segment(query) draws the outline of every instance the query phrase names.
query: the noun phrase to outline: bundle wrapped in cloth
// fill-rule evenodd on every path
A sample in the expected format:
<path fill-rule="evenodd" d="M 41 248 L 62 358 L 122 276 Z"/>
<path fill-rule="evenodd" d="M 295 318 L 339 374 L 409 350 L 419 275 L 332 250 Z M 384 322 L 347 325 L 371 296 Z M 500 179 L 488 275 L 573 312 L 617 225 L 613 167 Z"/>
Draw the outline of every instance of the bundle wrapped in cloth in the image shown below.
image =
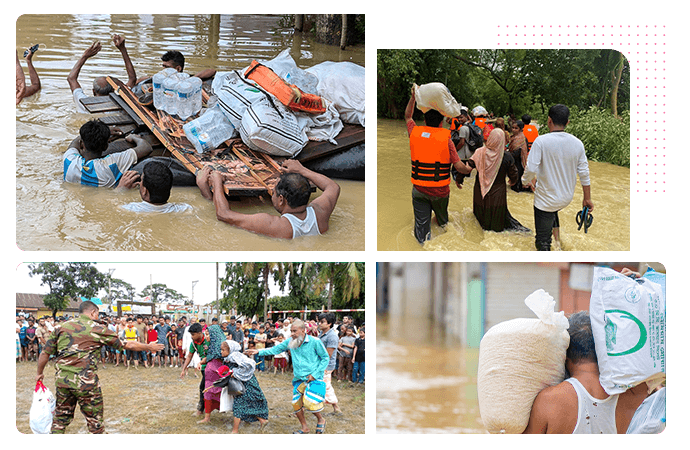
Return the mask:
<path fill-rule="evenodd" d="M 566 352 L 569 345 L 568 321 L 562 312 L 555 313 L 555 302 L 551 296 L 540 288 L 525 299 L 525 304 L 537 315 L 537 319 L 519 318 L 500 323 L 489 329 L 480 342 L 477 385 L 480 414 L 486 429 L 491 433 L 522 433 L 527 427 L 533 403 L 538 393 L 545 388 L 562 382 L 565 376 L 565 366 Z"/>
<path fill-rule="evenodd" d="M 439 82 L 433 82 L 419 86 L 415 84 L 413 86 L 416 105 L 424 114 L 431 109 L 435 109 L 446 117 L 456 117 L 460 115 L 461 111 L 461 106 L 452 95 L 445 85 Z"/>

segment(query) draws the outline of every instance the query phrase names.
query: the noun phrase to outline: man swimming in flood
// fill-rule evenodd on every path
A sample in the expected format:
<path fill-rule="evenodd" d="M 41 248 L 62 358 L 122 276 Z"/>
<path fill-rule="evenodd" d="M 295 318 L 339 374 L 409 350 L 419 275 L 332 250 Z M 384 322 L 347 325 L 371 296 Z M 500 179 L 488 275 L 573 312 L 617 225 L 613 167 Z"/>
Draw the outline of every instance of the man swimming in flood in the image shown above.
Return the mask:
<path fill-rule="evenodd" d="M 67 80 L 70 88 L 72 92 L 74 101 L 79 113 L 88 113 L 80 100 L 87 97 L 82 88 L 78 80 L 81 69 L 88 59 L 98 54 L 101 49 L 101 43 L 98 40 L 85 50 L 83 54 L 74 66 L 68 75 Z M 121 52 L 128 77 L 127 86 L 131 88 L 136 84 L 136 73 L 125 46 L 125 38 L 115 33 L 112 38 L 114 46 Z M 110 94 L 114 89 L 109 85 L 105 77 L 101 76 L 94 79 L 93 84 L 93 96 L 105 96 Z"/>
<path fill-rule="evenodd" d="M 285 160 L 282 166 L 284 172 L 275 188 L 271 198 L 273 206 L 282 216 L 275 216 L 267 213 L 245 214 L 231 210 L 223 188 L 223 175 L 207 166 L 200 170 L 197 176 L 197 184 L 203 197 L 213 201 L 218 220 L 249 231 L 271 237 L 290 239 L 302 236 L 323 234 L 328 230 L 329 220 L 337 202 L 340 192 L 340 186 L 329 178 L 305 168 L 298 160 Z M 311 194 L 310 181 L 323 191 L 321 195 L 310 203 L 309 199 Z"/>

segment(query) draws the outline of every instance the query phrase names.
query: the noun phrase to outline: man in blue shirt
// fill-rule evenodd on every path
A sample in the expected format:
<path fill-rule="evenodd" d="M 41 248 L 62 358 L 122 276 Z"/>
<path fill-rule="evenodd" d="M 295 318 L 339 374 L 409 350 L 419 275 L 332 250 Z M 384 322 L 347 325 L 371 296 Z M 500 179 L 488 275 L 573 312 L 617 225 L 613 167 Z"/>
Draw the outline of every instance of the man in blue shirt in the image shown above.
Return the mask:
<path fill-rule="evenodd" d="M 291 324 L 291 338 L 272 347 L 260 350 L 250 349 L 246 351 L 247 355 L 253 355 L 257 354 L 260 356 L 275 355 L 289 349 L 293 367 L 293 409 L 302 427 L 294 434 L 303 434 L 310 432 L 304 413 L 305 408 L 313 414 L 317 420 L 316 433 L 323 434 L 325 430 L 325 420 L 321 414 L 324 407 L 325 393 L 326 388 L 323 380 L 324 372 L 328 365 L 330 357 L 326 349 L 320 339 L 307 335 L 304 322 L 298 319 Z"/>
<path fill-rule="evenodd" d="M 164 366 L 166 363 L 166 355 L 172 362 L 172 359 L 169 355 L 169 345 L 167 337 L 168 333 L 172 331 L 172 328 L 165 321 L 165 317 L 162 316 L 158 318 L 159 322 L 154 328 L 157 333 L 157 343 L 162 344 L 165 346 L 163 351 L 159 352 L 157 356 L 159 367 L 161 367 L 161 362 Z"/>

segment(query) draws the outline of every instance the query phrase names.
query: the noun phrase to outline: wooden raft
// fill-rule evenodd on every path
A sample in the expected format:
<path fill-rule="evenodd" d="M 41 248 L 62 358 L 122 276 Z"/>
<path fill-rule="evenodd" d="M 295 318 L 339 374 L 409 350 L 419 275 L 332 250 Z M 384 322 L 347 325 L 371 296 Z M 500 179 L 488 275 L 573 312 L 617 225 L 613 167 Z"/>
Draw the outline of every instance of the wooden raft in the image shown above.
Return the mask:
<path fill-rule="evenodd" d="M 114 94 L 124 101 L 129 112 L 136 117 L 135 121 L 139 121 L 148 128 L 173 156 L 177 159 L 192 173 L 207 165 L 224 174 L 224 188 L 226 195 L 257 196 L 266 194 L 271 195 L 281 173 L 279 164 L 272 156 L 250 150 L 240 139 L 230 140 L 225 143 L 226 147 L 222 147 L 199 155 L 184 134 L 183 127 L 184 123 L 161 111 L 152 111 L 140 104 L 131 90 L 118 79 L 107 77 L 107 81 L 115 90 Z"/>

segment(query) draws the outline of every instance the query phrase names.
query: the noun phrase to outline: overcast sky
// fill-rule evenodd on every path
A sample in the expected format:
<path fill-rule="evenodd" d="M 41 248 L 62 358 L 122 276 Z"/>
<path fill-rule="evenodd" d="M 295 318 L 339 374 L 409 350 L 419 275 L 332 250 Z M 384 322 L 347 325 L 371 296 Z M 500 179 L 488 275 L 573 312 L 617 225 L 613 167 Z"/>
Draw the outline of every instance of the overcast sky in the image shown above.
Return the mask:
<path fill-rule="evenodd" d="M 112 276 L 123 280 L 133 285 L 138 295 L 149 283 L 162 283 L 191 299 L 192 295 L 192 281 L 198 281 L 194 287 L 194 304 L 204 304 L 216 300 L 216 263 L 97 263 L 96 266 L 100 272 L 107 274 L 110 269 L 115 269 Z M 28 264 L 22 264 L 17 267 L 16 285 L 16 293 L 29 293 L 44 294 L 49 292 L 48 286 L 41 286 L 40 276 L 29 277 Z M 220 277 L 224 275 L 224 264 L 220 263 L 219 268 Z M 272 295 L 278 295 L 277 289 L 272 290 Z"/>

